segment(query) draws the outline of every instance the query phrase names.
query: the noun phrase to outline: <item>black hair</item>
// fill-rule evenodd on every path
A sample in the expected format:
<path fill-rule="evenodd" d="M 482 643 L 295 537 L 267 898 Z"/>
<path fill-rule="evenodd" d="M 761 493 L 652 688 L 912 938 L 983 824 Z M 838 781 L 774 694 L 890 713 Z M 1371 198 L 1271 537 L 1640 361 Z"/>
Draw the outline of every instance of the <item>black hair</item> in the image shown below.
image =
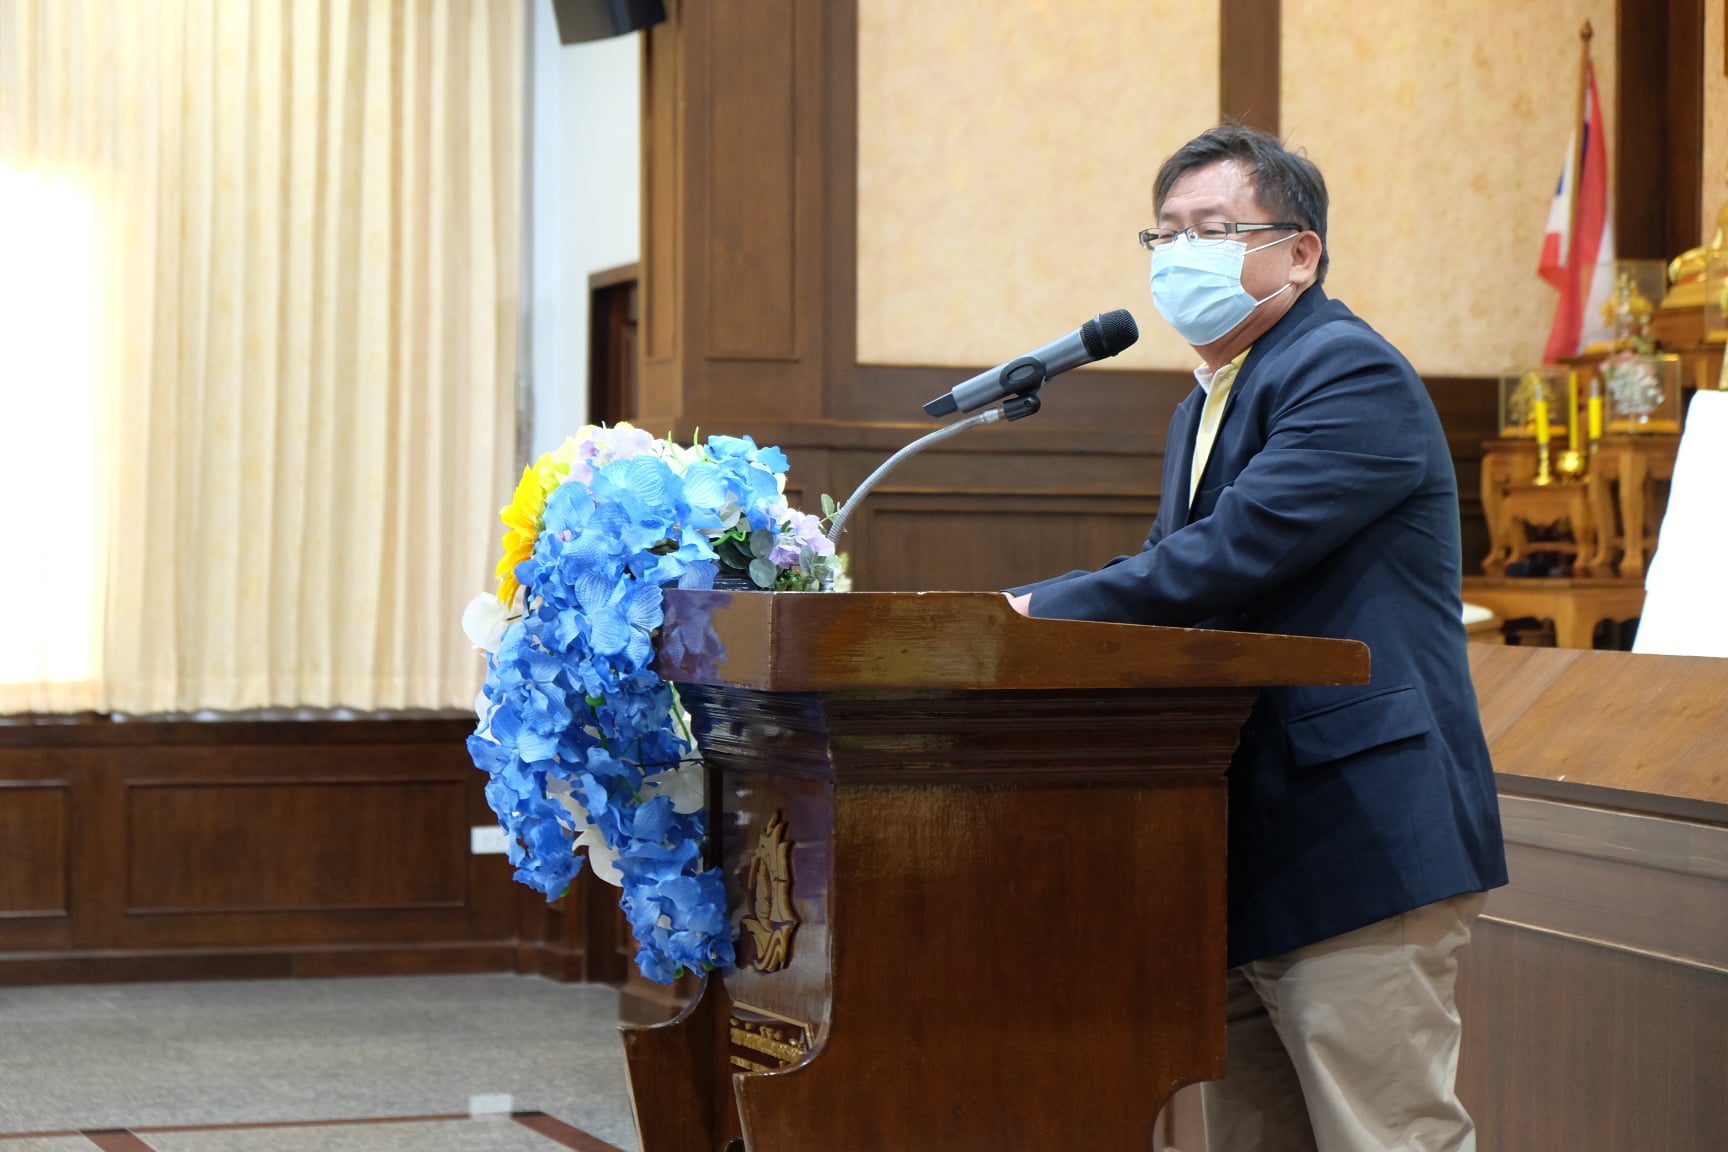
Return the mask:
<path fill-rule="evenodd" d="M 1328 196 L 1323 177 L 1316 165 L 1303 154 L 1286 149 L 1274 135 L 1236 122 L 1224 122 L 1188 142 L 1164 161 L 1156 177 L 1154 188 L 1154 209 L 1159 212 L 1173 185 L 1185 174 L 1224 161 L 1238 162 L 1251 173 L 1257 202 L 1276 220 L 1298 223 L 1319 236 L 1323 245 L 1315 283 L 1323 283 L 1329 263 L 1326 236 Z"/>

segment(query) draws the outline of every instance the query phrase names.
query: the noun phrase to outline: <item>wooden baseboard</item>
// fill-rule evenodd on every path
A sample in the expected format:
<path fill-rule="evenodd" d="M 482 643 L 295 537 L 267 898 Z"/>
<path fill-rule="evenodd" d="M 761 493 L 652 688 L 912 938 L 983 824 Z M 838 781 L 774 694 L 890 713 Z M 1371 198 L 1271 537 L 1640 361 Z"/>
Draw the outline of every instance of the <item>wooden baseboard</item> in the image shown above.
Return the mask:
<path fill-rule="evenodd" d="M 103 952 L 78 951 L 0 954 L 0 985 L 24 985 L 250 979 L 321 978 L 402 975 L 457 974 L 515 970 L 516 947 L 513 941 L 393 947 L 306 947 L 271 949 L 134 950 Z"/>

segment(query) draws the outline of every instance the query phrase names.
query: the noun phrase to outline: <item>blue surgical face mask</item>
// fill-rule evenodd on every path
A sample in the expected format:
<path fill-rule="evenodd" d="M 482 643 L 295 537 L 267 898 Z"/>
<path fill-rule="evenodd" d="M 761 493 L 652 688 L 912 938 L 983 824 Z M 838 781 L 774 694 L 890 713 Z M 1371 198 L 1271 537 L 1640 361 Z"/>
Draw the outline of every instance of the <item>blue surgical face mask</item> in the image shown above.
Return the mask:
<path fill-rule="evenodd" d="M 1198 246 L 1182 235 L 1153 251 L 1150 279 L 1155 306 L 1167 322 L 1191 345 L 1198 347 L 1214 343 L 1245 321 L 1255 308 L 1291 288 L 1288 283 L 1265 298 L 1257 300 L 1242 287 L 1241 272 L 1248 247 L 1240 241 L 1229 240 Z M 1274 247 L 1301 234 L 1295 233 L 1254 250 Z"/>

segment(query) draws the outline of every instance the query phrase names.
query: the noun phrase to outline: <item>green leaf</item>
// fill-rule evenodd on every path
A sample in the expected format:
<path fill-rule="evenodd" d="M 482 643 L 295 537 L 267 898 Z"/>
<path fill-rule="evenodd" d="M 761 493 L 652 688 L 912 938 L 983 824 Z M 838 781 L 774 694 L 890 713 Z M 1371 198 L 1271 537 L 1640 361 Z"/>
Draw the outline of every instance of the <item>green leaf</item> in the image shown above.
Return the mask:
<path fill-rule="evenodd" d="M 753 558 L 737 539 L 730 537 L 722 537 L 714 545 L 715 552 L 722 565 L 734 569 L 746 569 Z"/>
<path fill-rule="evenodd" d="M 751 561 L 749 565 L 749 574 L 752 582 L 761 588 L 768 589 L 773 588 L 778 571 L 773 563 L 763 558 L 758 558 Z"/>
<path fill-rule="evenodd" d="M 749 537 L 749 548 L 752 555 L 759 558 L 768 556 L 774 545 L 777 536 L 772 530 L 764 528 L 752 532 Z"/>
<path fill-rule="evenodd" d="M 830 520 L 838 513 L 838 506 L 832 497 L 828 493 L 823 493 L 820 498 L 823 517 Z"/>

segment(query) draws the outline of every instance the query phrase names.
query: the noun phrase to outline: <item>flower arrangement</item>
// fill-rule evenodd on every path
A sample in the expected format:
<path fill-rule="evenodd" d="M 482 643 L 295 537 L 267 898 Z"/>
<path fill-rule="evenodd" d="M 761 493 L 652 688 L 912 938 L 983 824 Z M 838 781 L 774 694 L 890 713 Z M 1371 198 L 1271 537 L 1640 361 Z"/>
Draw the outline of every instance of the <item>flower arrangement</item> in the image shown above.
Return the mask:
<path fill-rule="evenodd" d="M 476 597 L 464 614 L 464 630 L 488 656 L 486 681 L 476 704 L 478 727 L 467 743 L 476 766 L 488 774 L 487 800 L 507 833 L 515 879 L 555 899 L 568 890 L 585 856 L 599 877 L 622 888 L 621 904 L 640 946 L 636 963 L 649 978 L 667 983 L 683 972 L 729 966 L 734 959 L 721 871 L 703 867 L 701 848 L 706 829 L 701 765 L 673 691 L 652 668 L 652 634 L 662 621 L 662 587 L 709 588 L 724 570 L 761 589 L 808 590 L 831 586 L 840 573 L 820 518 L 791 509 L 783 496 L 787 460 L 778 448 L 759 448 L 751 439 L 719 436 L 686 448 L 623 423 L 611 427 L 589 426 L 526 469 L 510 504 L 501 513 L 505 528 L 497 594 Z"/>

